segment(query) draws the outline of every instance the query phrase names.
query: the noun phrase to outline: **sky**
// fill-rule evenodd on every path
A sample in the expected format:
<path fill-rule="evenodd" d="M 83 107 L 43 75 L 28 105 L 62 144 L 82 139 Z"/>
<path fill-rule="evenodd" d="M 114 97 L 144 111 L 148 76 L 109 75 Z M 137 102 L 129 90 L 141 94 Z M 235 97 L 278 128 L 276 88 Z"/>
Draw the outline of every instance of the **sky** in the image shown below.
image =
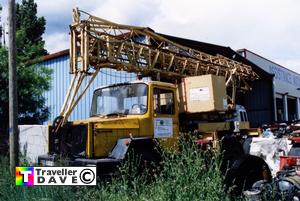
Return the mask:
<path fill-rule="evenodd" d="M 139 26 L 150 27 L 157 32 L 214 44 L 225 46 L 229 46 L 235 50 L 245 48 L 288 68 L 300 74 L 300 0 L 294 0 L 198 0 L 91 0 L 34 0 L 38 5 L 38 15 L 46 17 L 46 31 L 44 35 L 47 50 L 52 53 L 69 48 L 69 24 L 71 23 L 72 9 L 76 7 L 89 13 L 105 19 L 119 23 Z M 7 10 L 7 0 L 0 0 L 0 2 L 3 7 L 3 16 Z"/>

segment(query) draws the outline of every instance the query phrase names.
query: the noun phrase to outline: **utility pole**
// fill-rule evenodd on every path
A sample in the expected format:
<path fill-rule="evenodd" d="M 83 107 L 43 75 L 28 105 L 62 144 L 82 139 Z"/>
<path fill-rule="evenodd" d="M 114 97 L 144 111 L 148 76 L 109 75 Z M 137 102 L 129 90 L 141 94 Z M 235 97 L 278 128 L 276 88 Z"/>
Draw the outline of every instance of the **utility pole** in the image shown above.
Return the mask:
<path fill-rule="evenodd" d="M 17 86 L 16 63 L 16 11 L 15 0 L 8 0 L 8 23 L 9 25 L 8 34 L 9 45 L 8 43 L 9 69 L 9 126 L 10 160 L 10 170 L 13 175 L 16 167 L 18 165 L 19 143 L 18 118 L 18 113 L 17 109 L 18 105 L 17 98 Z"/>
<path fill-rule="evenodd" d="M 3 34 L 2 20 L 0 15 L 0 17 L 0 47 L 4 47 L 3 42 L 2 44 L 3 39 L 2 41 L 3 37 L 3 35 L 5 38 L 5 34 L 4 36 Z M 2 7 L 0 4 L 0 14 L 1 16 L 2 14 Z"/>

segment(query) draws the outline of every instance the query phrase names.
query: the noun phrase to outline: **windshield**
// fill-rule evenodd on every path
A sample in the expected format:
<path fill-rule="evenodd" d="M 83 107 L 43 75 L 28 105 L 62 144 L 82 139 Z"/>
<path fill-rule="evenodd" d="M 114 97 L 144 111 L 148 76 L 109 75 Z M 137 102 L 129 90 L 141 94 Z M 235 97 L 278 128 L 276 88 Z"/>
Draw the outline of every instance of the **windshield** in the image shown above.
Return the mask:
<path fill-rule="evenodd" d="M 91 116 L 118 115 L 122 114 L 126 115 L 137 114 L 142 114 L 146 113 L 147 109 L 147 94 L 148 88 L 146 84 L 142 83 L 127 83 L 125 84 L 112 86 L 96 90 L 94 93 L 92 104 L 91 112 Z"/>

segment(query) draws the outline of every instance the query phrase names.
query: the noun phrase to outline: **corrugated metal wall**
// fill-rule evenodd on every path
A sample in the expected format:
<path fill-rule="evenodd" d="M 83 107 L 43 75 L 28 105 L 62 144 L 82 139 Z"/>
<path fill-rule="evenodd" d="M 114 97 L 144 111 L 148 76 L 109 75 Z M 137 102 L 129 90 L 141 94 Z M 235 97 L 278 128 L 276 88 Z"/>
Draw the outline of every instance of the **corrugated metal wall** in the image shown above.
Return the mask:
<path fill-rule="evenodd" d="M 72 78 L 72 75 L 69 74 L 69 56 L 65 55 L 48 60 L 41 64 L 53 69 L 53 73 L 51 83 L 51 87 L 50 91 L 45 92 L 44 95 L 46 99 L 46 105 L 50 107 L 50 117 L 46 123 L 53 120 L 59 113 L 62 105 L 69 86 Z M 68 120 L 76 120 L 88 118 L 90 109 L 92 97 L 94 89 L 104 85 L 107 85 L 115 83 L 130 81 L 136 79 L 136 74 L 117 71 L 110 69 L 102 69 L 81 100 Z"/>
<path fill-rule="evenodd" d="M 251 126 L 252 127 L 258 127 L 266 123 L 272 123 L 274 120 L 274 109 L 273 93 L 272 80 L 263 79 L 263 78 L 259 80 L 258 80 L 251 84 L 252 89 L 251 91 L 244 94 L 241 94 L 238 96 L 237 103 L 242 105 L 246 108 Z"/>

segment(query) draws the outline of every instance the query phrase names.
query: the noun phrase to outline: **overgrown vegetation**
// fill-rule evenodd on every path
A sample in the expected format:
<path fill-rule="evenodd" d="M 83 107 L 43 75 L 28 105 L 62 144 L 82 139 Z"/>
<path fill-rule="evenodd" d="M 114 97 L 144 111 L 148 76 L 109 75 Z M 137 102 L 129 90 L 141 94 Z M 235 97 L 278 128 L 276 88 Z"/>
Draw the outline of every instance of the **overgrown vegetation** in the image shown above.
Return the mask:
<path fill-rule="evenodd" d="M 209 152 L 199 152 L 196 147 L 192 147 L 184 143 L 180 154 L 164 154 L 161 170 L 153 174 L 151 181 L 146 171 L 142 174 L 138 176 L 132 177 L 134 173 L 129 170 L 130 165 L 126 164 L 120 168 L 121 176 L 115 177 L 109 181 L 99 181 L 97 186 L 93 187 L 48 186 L 30 187 L 15 186 L 14 177 L 8 173 L 9 168 L 7 159 L 1 158 L 0 181 L 0 200 L 10 201 L 17 200 L 42 200 L 46 201 L 63 200 L 75 200 L 79 201 L 92 200 L 157 200 L 206 200 L 210 201 L 219 200 L 231 200 L 230 196 L 224 192 L 223 177 L 219 169 L 220 160 L 217 154 Z M 241 199 L 236 197 L 234 200 Z"/>

